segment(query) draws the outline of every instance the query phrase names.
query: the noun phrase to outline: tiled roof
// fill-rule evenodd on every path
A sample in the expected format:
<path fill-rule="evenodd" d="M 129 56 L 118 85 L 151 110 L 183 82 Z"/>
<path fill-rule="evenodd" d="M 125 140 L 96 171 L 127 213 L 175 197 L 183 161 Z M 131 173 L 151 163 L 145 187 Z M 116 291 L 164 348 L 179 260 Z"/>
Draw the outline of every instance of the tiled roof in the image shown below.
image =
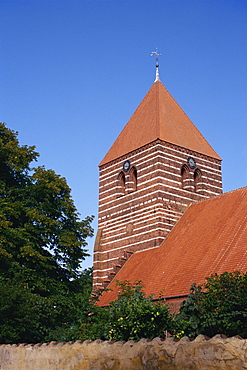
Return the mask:
<path fill-rule="evenodd" d="M 102 294 L 99 304 L 103 306 L 116 299 L 118 289 L 115 285 L 116 280 L 127 280 L 133 283 L 140 280 L 145 284 L 144 290 L 148 295 L 153 293 L 155 298 L 159 297 L 161 292 L 163 297 L 172 297 L 188 294 L 192 283 L 202 284 L 205 277 L 209 276 L 214 273 L 220 274 L 225 272 L 240 271 L 247 272 L 247 187 L 239 189 L 207 200 L 192 204 L 185 213 L 159 248 L 134 253 L 128 260 L 108 287 L 113 290 Z"/>
<path fill-rule="evenodd" d="M 165 141 L 206 155 L 214 158 L 221 159 L 206 140 L 160 81 L 156 81 L 152 86 L 122 131 L 100 164 L 102 165 L 122 156 L 155 140 L 160 139 Z"/>

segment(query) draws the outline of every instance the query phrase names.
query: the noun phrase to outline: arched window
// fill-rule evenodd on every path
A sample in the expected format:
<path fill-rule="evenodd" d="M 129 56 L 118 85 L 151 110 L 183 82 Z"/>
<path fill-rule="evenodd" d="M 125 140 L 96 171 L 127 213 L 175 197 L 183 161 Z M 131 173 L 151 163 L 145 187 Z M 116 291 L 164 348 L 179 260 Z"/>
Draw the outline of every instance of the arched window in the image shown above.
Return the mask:
<path fill-rule="evenodd" d="M 117 188 L 118 196 L 124 195 L 125 193 L 125 176 L 123 172 L 121 171 L 119 175 L 118 174 L 117 184 Z"/>
<path fill-rule="evenodd" d="M 182 188 L 186 190 L 189 190 L 190 186 L 189 171 L 189 169 L 187 165 L 183 165 L 181 169 L 181 180 Z"/>
<path fill-rule="evenodd" d="M 202 178 L 201 171 L 198 169 L 197 168 L 194 172 L 194 191 L 196 192 L 200 189 L 201 185 Z"/>
<path fill-rule="evenodd" d="M 137 189 L 137 171 L 135 167 L 132 167 L 130 171 L 130 191 L 136 191 Z"/>

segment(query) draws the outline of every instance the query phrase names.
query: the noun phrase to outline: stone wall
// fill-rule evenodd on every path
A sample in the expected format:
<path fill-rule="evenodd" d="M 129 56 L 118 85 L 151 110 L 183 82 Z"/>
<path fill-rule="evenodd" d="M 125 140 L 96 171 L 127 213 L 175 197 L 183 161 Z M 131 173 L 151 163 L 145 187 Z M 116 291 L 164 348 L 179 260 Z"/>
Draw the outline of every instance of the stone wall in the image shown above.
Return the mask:
<path fill-rule="evenodd" d="M 161 370 L 172 370 L 176 369 L 181 370 L 192 370 L 196 369 L 205 370 L 231 369 L 238 370 L 247 369 L 247 340 L 239 337 L 228 338 L 221 335 L 217 335 L 209 340 L 205 337 L 201 335 L 191 342 L 186 336 L 179 341 L 174 341 L 173 337 L 165 340 L 157 338 L 151 341 L 143 339 L 138 342 L 129 341 L 127 342 L 104 342 L 100 340 L 92 341 L 80 341 L 64 343 L 53 342 L 42 344 L 38 344 L 0 345 L 0 370 L 85 370 L 87 369 L 96 370 L 108 369 L 117 370 L 139 370 L 143 369 L 150 370 L 154 369 Z"/>

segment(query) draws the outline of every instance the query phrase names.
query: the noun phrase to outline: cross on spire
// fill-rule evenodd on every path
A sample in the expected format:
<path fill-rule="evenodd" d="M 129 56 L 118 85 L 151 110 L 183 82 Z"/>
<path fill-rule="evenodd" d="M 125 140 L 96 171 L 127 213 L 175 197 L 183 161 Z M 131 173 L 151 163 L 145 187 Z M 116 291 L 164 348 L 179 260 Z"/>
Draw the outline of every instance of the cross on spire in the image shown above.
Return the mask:
<path fill-rule="evenodd" d="M 161 54 L 158 53 L 158 49 L 157 47 L 155 52 L 151 52 L 151 56 L 154 56 L 155 54 L 156 58 L 156 77 L 154 82 L 155 82 L 160 80 L 159 75 L 159 60 L 158 58 Z"/>

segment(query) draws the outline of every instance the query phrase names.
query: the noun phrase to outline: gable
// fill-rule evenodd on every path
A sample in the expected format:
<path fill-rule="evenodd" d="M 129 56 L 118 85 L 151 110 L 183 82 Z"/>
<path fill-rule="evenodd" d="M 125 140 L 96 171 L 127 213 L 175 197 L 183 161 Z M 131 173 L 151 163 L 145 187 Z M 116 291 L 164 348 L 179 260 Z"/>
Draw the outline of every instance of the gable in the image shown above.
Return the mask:
<path fill-rule="evenodd" d="M 240 189 L 200 202 L 191 205 L 159 248 L 134 253 L 122 268 L 108 287 L 111 291 L 103 293 L 98 305 L 107 305 L 111 301 L 117 298 L 118 289 L 115 285 L 116 280 L 127 280 L 133 283 L 140 280 L 144 283 L 146 295 L 153 294 L 155 298 L 159 298 L 160 294 L 164 297 L 178 297 L 188 294 L 192 283 L 202 284 L 206 277 L 214 273 L 220 274 L 227 271 L 247 271 L 247 186 Z"/>

